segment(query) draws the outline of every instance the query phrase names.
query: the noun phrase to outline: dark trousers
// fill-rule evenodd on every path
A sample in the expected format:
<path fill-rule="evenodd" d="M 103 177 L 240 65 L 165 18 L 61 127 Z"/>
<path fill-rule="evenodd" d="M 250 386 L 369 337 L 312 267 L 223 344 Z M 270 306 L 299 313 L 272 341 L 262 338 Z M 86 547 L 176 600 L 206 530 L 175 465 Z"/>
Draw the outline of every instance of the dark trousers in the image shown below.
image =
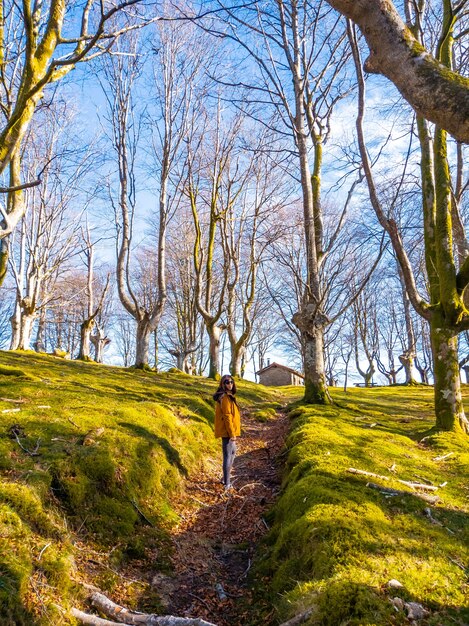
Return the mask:
<path fill-rule="evenodd" d="M 231 472 L 235 457 L 236 453 L 236 443 L 227 437 L 222 437 L 223 463 L 223 481 L 226 486 L 230 485 L 230 480 Z"/>

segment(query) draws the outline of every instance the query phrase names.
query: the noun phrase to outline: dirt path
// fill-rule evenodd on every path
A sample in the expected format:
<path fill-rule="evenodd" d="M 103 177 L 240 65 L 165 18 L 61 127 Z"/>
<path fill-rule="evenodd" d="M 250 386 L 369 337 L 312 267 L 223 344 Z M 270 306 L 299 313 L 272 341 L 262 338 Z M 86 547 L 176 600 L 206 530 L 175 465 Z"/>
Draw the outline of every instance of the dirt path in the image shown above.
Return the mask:
<path fill-rule="evenodd" d="M 189 499 L 198 504 L 199 508 L 179 511 L 183 520 L 173 537 L 174 551 L 173 561 L 174 577 L 157 576 L 153 583 L 163 595 L 168 613 L 181 616 L 203 618 L 220 626 L 241 626 L 248 623 L 265 612 L 265 607 L 254 606 L 246 582 L 256 545 L 267 529 L 263 516 L 272 504 L 279 490 L 280 453 L 283 447 L 288 427 L 288 419 L 282 414 L 264 423 L 256 422 L 245 413 L 242 418 L 243 424 L 243 435 L 238 441 L 238 452 L 234 463 L 233 480 L 234 490 L 226 493 L 220 481 L 221 471 L 219 462 L 214 463 L 209 472 L 199 476 L 197 481 L 189 481 L 187 488 Z M 267 624 L 265 614 L 261 622 Z"/>

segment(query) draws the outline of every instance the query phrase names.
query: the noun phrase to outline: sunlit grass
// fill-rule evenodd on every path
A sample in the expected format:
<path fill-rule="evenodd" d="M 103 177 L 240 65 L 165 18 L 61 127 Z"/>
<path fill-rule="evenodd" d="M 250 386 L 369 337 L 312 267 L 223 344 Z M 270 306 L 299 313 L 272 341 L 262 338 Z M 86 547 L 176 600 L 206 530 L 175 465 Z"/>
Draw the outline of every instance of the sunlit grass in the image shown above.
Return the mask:
<path fill-rule="evenodd" d="M 282 495 L 270 518 L 273 524 L 257 573 L 270 577 L 273 601 L 283 619 L 311 607 L 315 609 L 307 624 L 342 624 L 371 625 L 408 623 L 405 611 L 396 611 L 389 600 L 395 596 L 422 604 L 431 612 L 422 623 L 436 625 L 469 623 L 469 481 L 469 444 L 467 439 L 450 433 L 434 434 L 432 388 L 393 388 L 333 390 L 335 404 L 329 407 L 297 406 L 291 411 L 292 430 L 289 440 L 288 470 Z M 396 479 L 443 486 L 437 490 L 442 502 L 434 506 L 411 494 L 390 496 L 367 486 L 368 481 L 401 491 L 412 491 Z M 388 481 L 349 473 L 350 467 L 388 477 Z M 390 579 L 396 579 L 404 586 L 396 590 L 386 587 Z M 439 462 L 434 458 L 450 452 L 454 454 Z"/>
<path fill-rule="evenodd" d="M 92 582 L 109 592 L 120 582 L 114 570 L 133 559 L 138 559 L 142 567 L 167 568 L 168 541 L 166 532 L 179 520 L 173 504 L 176 498 L 183 497 L 185 477 L 198 472 L 210 459 L 219 458 L 220 448 L 213 435 L 213 394 L 217 386 L 214 381 L 178 373 L 154 373 L 65 360 L 35 353 L 0 353 L 0 601 L 1 623 L 5 625 L 67 624 L 74 621 L 59 613 L 54 605 L 69 606 L 81 589 L 72 580 L 85 576 L 83 567 L 92 551 L 105 556 L 107 565 Z M 262 409 L 278 401 L 279 393 L 244 381 L 239 384 L 240 403 Z M 158 595 L 153 591 L 153 599 L 146 596 L 147 607 L 158 609 Z M 137 586 L 134 595 L 137 604 L 143 593 Z M 127 597 L 133 597 L 130 584 Z M 20 443 L 14 439 L 13 426 Z"/>

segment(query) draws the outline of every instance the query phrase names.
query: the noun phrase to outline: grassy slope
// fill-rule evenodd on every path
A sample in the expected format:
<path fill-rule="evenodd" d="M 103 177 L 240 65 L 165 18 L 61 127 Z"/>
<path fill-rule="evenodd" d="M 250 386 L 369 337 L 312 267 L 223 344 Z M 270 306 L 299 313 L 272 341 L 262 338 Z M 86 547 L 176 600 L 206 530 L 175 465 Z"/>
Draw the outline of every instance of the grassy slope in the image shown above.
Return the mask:
<path fill-rule="evenodd" d="M 85 578 L 108 591 L 113 591 L 120 581 L 115 571 L 133 561 L 140 567 L 164 568 L 167 548 L 166 531 L 178 520 L 171 503 L 183 495 L 184 478 L 219 453 L 212 431 L 214 382 L 206 379 L 190 377 L 181 373 L 157 374 L 68 361 L 36 354 L 0 353 L 0 612 L 2 626 L 75 623 L 53 605 L 67 607 L 77 603 L 81 588 L 72 581 Z M 279 393 L 243 382 L 240 401 L 263 410 L 275 401 Z M 125 598 L 141 608 L 158 609 L 158 598 L 140 586 L 126 583 Z M 39 438 L 38 457 L 27 454 L 9 434 L 14 425 L 23 446 L 33 453 Z M 106 552 L 105 567 L 92 569 L 93 559 L 101 560 Z"/>
<path fill-rule="evenodd" d="M 314 612 L 307 624 L 334 625 L 409 624 L 404 611 L 395 611 L 389 599 L 396 597 L 421 603 L 432 612 L 420 625 L 469 624 L 469 444 L 467 439 L 448 434 L 434 434 L 422 444 L 417 443 L 429 432 L 434 420 L 432 412 L 432 389 L 422 387 L 400 388 L 351 389 L 347 394 L 335 391 L 336 406 L 330 407 L 306 407 L 299 405 L 291 413 L 293 427 L 289 441 L 288 471 L 282 496 L 271 516 L 272 529 L 267 538 L 266 554 L 257 571 L 271 583 L 273 601 L 284 619 L 313 606 Z M 367 480 L 401 490 L 409 490 L 395 478 L 419 482 L 430 481 L 435 485 L 447 484 L 438 490 L 442 502 L 434 507 L 412 495 L 390 497 L 366 486 Z M 389 476 L 389 482 L 348 473 L 350 467 Z M 390 579 L 396 579 L 404 586 L 397 590 L 386 587 Z M 447 460 L 437 461 L 433 458 L 453 451 Z"/>

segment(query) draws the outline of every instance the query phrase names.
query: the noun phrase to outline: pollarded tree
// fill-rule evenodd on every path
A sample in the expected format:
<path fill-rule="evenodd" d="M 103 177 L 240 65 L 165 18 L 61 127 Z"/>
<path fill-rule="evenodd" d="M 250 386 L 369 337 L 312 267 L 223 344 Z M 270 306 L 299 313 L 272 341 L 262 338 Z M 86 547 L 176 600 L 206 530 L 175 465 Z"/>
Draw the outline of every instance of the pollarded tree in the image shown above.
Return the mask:
<path fill-rule="evenodd" d="M 240 170 L 244 168 L 244 180 L 240 186 L 239 193 L 236 199 L 228 204 L 226 218 L 223 222 L 222 232 L 230 266 L 230 276 L 227 288 L 227 329 L 231 352 L 230 369 L 232 376 L 243 376 L 246 363 L 246 353 L 251 337 L 255 318 L 259 311 L 257 304 L 259 268 L 268 253 L 270 247 L 284 229 L 271 219 L 285 203 L 285 180 L 276 164 L 266 152 L 264 135 L 259 138 L 258 145 L 246 145 L 238 158 L 236 169 Z"/>
<path fill-rule="evenodd" d="M 24 167 L 40 169 L 44 162 L 51 161 L 40 184 L 23 192 L 28 210 L 21 223 L 21 228 L 15 232 L 10 241 L 12 252 L 10 263 L 17 285 L 17 305 L 15 314 L 12 319 L 12 349 L 29 349 L 33 325 L 41 309 L 46 308 L 51 297 L 51 284 L 76 252 L 78 245 L 77 202 L 80 185 L 89 172 L 94 161 L 91 149 L 78 149 L 69 113 L 52 106 L 41 115 L 41 129 L 28 138 L 27 150 L 21 159 Z M 16 155 L 10 165 L 16 164 Z"/>
<path fill-rule="evenodd" d="M 195 300 L 197 308 L 203 319 L 209 340 L 209 377 L 214 378 L 220 373 L 220 344 L 221 334 L 227 328 L 222 319 L 226 306 L 228 285 L 230 277 L 230 258 L 222 230 L 227 214 L 241 193 L 246 181 L 245 172 L 239 172 L 236 166 L 235 150 L 240 130 L 240 118 L 228 121 L 223 118 L 220 102 L 218 102 L 215 118 L 215 126 L 209 123 L 210 111 L 205 111 L 203 124 L 193 128 L 187 147 L 186 176 L 184 191 L 189 201 L 193 219 L 195 234 L 193 252 L 193 260 L 196 279 L 195 286 Z"/>
<path fill-rule="evenodd" d="M 82 255 L 84 259 L 87 273 L 86 290 L 86 306 L 84 319 L 80 326 L 80 347 L 77 359 L 88 361 L 91 359 L 91 354 L 90 345 L 92 341 L 92 330 L 96 328 L 95 341 L 96 352 L 99 356 L 95 360 L 102 363 L 102 351 L 103 347 L 99 340 L 101 329 L 97 326 L 96 321 L 103 309 L 105 301 L 110 285 L 110 272 L 103 287 L 101 285 L 100 294 L 96 302 L 96 293 L 98 285 L 95 276 L 95 244 L 92 240 L 90 230 L 87 224 L 86 230 L 82 229 L 82 239 L 84 243 Z"/>
<path fill-rule="evenodd" d="M 274 3 L 261 1 L 239 7 L 234 3 L 221 3 L 225 8 L 230 29 L 226 34 L 243 47 L 256 65 L 259 76 L 250 84 L 242 80 L 256 117 L 260 105 L 270 104 L 278 115 L 276 120 L 263 120 L 266 124 L 277 127 L 285 150 L 285 136 L 293 143 L 297 162 L 294 175 L 301 185 L 306 262 L 306 277 L 300 306 L 293 319 L 302 335 L 303 355 L 305 378 L 305 402 L 329 403 L 324 364 L 324 334 L 328 321 L 322 308 L 325 280 L 322 268 L 323 261 L 329 254 L 344 223 L 342 218 L 337 221 L 337 231 L 328 241 L 323 232 L 324 210 L 322 199 L 322 169 L 324 156 L 323 149 L 329 135 L 331 119 L 336 104 L 351 87 L 344 72 L 348 54 L 344 31 L 344 21 L 322 3 L 316 3 L 278 0 Z"/>
<path fill-rule="evenodd" d="M 436 424 L 440 429 L 469 431 L 469 424 L 464 412 L 460 388 L 457 343 L 457 334 L 469 327 L 469 313 L 465 305 L 464 293 L 469 281 L 469 256 L 465 258 L 459 266 L 454 255 L 453 244 L 455 228 L 452 211 L 452 185 L 448 157 L 446 132 L 440 127 L 435 126 L 433 141 L 428 126 L 421 116 L 417 118 L 418 132 L 421 154 L 420 160 L 422 209 L 426 272 L 428 283 L 428 296 L 422 296 L 417 286 L 413 270 L 404 246 L 402 236 L 394 219 L 386 214 L 382 206 L 374 181 L 363 132 L 363 120 L 365 104 L 365 85 L 362 74 L 358 46 L 350 26 L 350 38 L 353 44 L 356 69 L 359 82 L 359 111 L 357 119 L 358 140 L 372 204 L 380 222 L 389 235 L 405 281 L 407 292 L 414 308 L 430 324 L 433 360 Z M 435 44 L 435 53 L 441 65 L 452 66 L 452 55 L 457 26 L 457 15 L 450 0 L 444 0 L 439 40 Z M 420 12 L 413 14 L 410 2 L 408 8 L 409 25 L 417 37 L 422 37 Z"/>
<path fill-rule="evenodd" d="M 154 151 L 157 155 L 153 180 L 157 188 L 158 206 L 156 213 L 156 254 L 149 257 L 154 263 L 155 287 L 150 298 L 146 298 L 145 302 L 139 299 L 138 292 L 141 286 L 132 278 L 132 241 L 137 200 L 137 178 L 136 171 L 142 119 L 136 107 L 135 85 L 143 70 L 141 59 L 143 51 L 134 33 L 119 42 L 121 54 L 107 58 L 105 65 L 106 86 L 105 91 L 112 130 L 112 141 L 118 167 L 119 185 L 119 196 L 117 202 L 113 201 L 118 229 L 117 256 L 117 283 L 119 297 L 125 309 L 136 321 L 136 367 L 148 367 L 150 337 L 156 331 L 163 312 L 167 297 L 166 274 L 166 235 L 176 193 L 170 194 L 171 176 L 179 157 L 182 143 L 186 134 L 187 121 L 193 106 L 194 88 L 200 65 L 200 55 L 195 54 L 191 42 L 191 25 L 183 25 L 171 22 L 158 25 L 153 59 L 154 63 L 153 97 L 158 112 L 152 122 L 155 130 L 152 134 Z"/>

